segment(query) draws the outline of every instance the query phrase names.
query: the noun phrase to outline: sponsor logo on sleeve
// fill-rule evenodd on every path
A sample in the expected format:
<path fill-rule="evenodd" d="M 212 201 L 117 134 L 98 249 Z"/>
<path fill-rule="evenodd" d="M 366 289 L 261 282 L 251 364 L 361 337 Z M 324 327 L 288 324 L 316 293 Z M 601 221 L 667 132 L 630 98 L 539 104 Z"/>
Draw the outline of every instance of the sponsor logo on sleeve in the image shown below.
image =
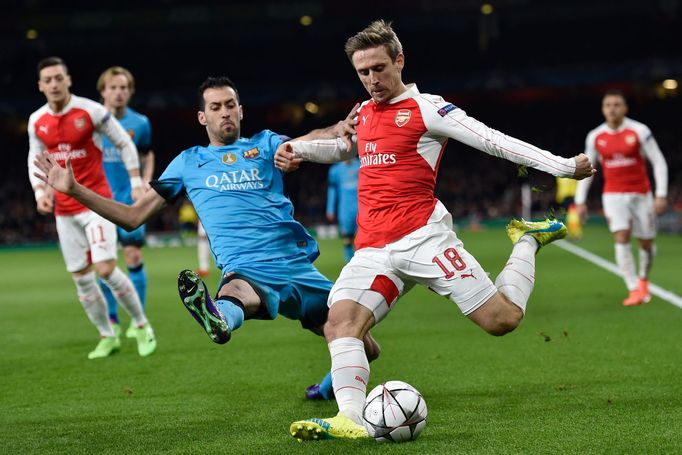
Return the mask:
<path fill-rule="evenodd" d="M 457 108 L 456 106 L 450 103 L 450 104 L 447 105 L 438 110 L 437 113 L 442 117 L 443 117 L 449 113 Z"/>
<path fill-rule="evenodd" d="M 254 159 L 258 157 L 259 157 L 260 153 L 258 148 L 253 148 L 251 149 L 243 152 L 243 157 L 246 159 Z"/>
<path fill-rule="evenodd" d="M 400 109 L 396 114 L 395 119 L 395 123 L 398 127 L 402 127 L 406 125 L 410 120 L 411 116 L 411 110 L 407 109 Z"/>
<path fill-rule="evenodd" d="M 134 139 L 136 134 L 135 135 L 135 130 L 131 129 L 127 130 L 128 135 L 132 138 L 130 139 Z"/>

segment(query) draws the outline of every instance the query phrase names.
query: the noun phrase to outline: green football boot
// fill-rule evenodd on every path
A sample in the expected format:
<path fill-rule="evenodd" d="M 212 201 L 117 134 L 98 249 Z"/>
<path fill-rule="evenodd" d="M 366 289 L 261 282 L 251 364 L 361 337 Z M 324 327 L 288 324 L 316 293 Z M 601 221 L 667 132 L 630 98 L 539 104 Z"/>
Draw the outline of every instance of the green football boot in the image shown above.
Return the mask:
<path fill-rule="evenodd" d="M 530 235 L 537 241 L 540 248 L 556 240 L 564 238 L 567 233 L 567 228 L 562 222 L 557 220 L 548 218 L 543 221 L 535 222 L 527 221 L 522 219 L 520 220 L 512 219 L 506 228 L 507 235 L 515 245 L 523 235 Z"/>
<path fill-rule="evenodd" d="M 137 346 L 139 355 L 143 357 L 149 356 L 156 350 L 157 344 L 154 332 L 150 324 L 146 323 L 143 327 L 135 328 L 135 337 L 137 341 Z"/>
<path fill-rule="evenodd" d="M 115 336 L 111 337 L 102 337 L 94 350 L 89 353 L 88 356 L 89 359 L 94 359 L 107 357 L 111 355 L 119 350 L 121 345 L 119 338 Z"/>

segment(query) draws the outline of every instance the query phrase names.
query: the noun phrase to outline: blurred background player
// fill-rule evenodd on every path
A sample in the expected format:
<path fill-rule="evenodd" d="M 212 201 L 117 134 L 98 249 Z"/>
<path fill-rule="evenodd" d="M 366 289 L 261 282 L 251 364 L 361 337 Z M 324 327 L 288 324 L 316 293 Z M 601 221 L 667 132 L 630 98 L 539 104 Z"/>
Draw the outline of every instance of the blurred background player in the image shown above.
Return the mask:
<path fill-rule="evenodd" d="M 638 305 L 651 299 L 648 287 L 649 274 L 656 251 L 654 241 L 656 234 L 656 215 L 664 213 L 667 207 L 668 170 L 666 161 L 650 130 L 646 125 L 626 117 L 628 107 L 623 93 L 617 90 L 608 90 L 602 100 L 602 112 L 606 121 L 587 134 L 585 152 L 594 163 L 598 156 L 603 172 L 603 186 L 602 201 L 604 212 L 615 242 L 615 259 L 629 292 L 628 296 L 622 303 L 627 306 Z M 576 192 L 576 205 L 579 216 L 584 220 L 587 215 L 586 200 L 592 178 L 579 182 Z M 632 234 L 639 242 L 639 280 L 636 273 L 630 240 Z M 652 195 L 645 159 L 651 161 L 655 183 L 655 199 Z"/>
<path fill-rule="evenodd" d="M 339 234 L 343 241 L 344 259 L 346 263 L 350 260 L 354 253 L 353 243 L 357 227 L 357 219 L 358 203 L 357 198 L 358 176 L 360 165 L 359 158 L 354 158 L 331 166 L 328 173 L 328 184 L 326 214 L 328 221 L 338 223 Z"/>
<path fill-rule="evenodd" d="M 573 240 L 579 240 L 582 236 L 582 224 L 574 201 L 577 185 L 577 181 L 573 179 L 560 177 L 556 177 L 555 211 L 558 217 L 563 217 L 567 230 L 568 237 Z"/>
<path fill-rule="evenodd" d="M 197 222 L 197 242 L 198 264 L 197 274 L 202 277 L 206 277 L 210 274 L 211 252 L 208 237 L 204 228 L 200 221 Z"/>
<path fill-rule="evenodd" d="M 54 210 L 59 241 L 67 270 L 71 273 L 76 286 L 79 299 L 88 317 L 98 330 L 101 338 L 95 349 L 88 354 L 89 359 L 105 357 L 120 349 L 120 341 L 108 317 L 106 302 L 97 282 L 92 266 L 132 318 L 135 326 L 139 353 L 142 357 L 150 354 L 156 349 L 156 340 L 131 281 L 116 265 L 117 243 L 116 226 L 90 210 L 68 195 L 58 192 L 54 193 L 46 191 L 43 181 L 34 175 L 38 170 L 35 164 L 35 158 L 45 152 L 62 164 L 70 160 L 75 177 L 83 185 L 105 198 L 111 198 L 111 192 L 106 180 L 102 165 L 102 152 L 98 145 L 103 134 L 109 137 L 120 151 L 136 198 L 142 195 L 142 184 L 136 147 L 124 129 L 101 104 L 70 94 L 71 80 L 65 63 L 59 57 L 47 57 L 38 63 L 38 87 L 48 102 L 30 116 L 28 125 L 29 145 L 28 166 L 30 179 L 40 213 L 49 214 Z"/>
<path fill-rule="evenodd" d="M 189 200 L 184 199 L 178 211 L 178 219 L 181 231 L 181 239 L 184 244 L 189 244 L 193 245 L 194 238 L 196 237 L 196 241 L 198 258 L 198 267 L 195 272 L 202 278 L 210 276 L 211 260 L 211 255 L 210 246 L 206 232 L 198 218 L 195 209 Z"/>
<path fill-rule="evenodd" d="M 135 90 L 135 79 L 128 69 L 118 66 L 114 66 L 105 70 L 98 79 L 97 88 L 105 107 L 112 113 L 129 135 L 137 147 L 141 167 L 143 186 L 148 189 L 148 182 L 153 178 L 154 154 L 151 148 L 151 126 L 148 118 L 129 107 L 128 104 Z M 130 232 L 117 226 L 118 239 L 123 248 L 124 258 L 129 276 L 134 285 L 143 308 L 146 312 L 147 276 L 143 260 L 142 247 L 145 243 L 145 224 Z M 132 204 L 131 185 L 120 151 L 108 138 L 104 137 L 102 141 L 103 162 L 104 170 L 115 200 L 127 204 Z M 104 283 L 99 281 L 108 305 L 108 313 L 117 334 L 121 332 L 116 300 Z M 136 329 L 132 321 L 125 334 L 127 338 L 136 338 Z"/>

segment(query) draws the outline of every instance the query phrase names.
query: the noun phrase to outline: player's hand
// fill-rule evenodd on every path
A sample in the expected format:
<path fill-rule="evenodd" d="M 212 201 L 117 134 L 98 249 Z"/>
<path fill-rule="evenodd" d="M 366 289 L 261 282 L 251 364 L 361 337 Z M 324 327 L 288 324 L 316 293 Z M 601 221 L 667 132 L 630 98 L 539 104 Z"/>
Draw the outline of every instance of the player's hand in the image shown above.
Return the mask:
<path fill-rule="evenodd" d="M 586 154 L 581 153 L 575 157 L 576 167 L 575 172 L 573 178 L 577 180 L 581 180 L 593 176 L 597 171 L 593 166 Z"/>
<path fill-rule="evenodd" d="M 346 136 L 350 137 L 356 134 L 356 126 L 358 122 L 357 117 L 357 112 L 361 104 L 356 103 L 345 119 L 342 120 L 337 123 L 332 130 L 336 137 L 342 137 Z"/>
<path fill-rule="evenodd" d="M 654 201 L 654 205 L 656 213 L 660 215 L 666 212 L 667 210 L 667 198 L 665 197 L 656 197 Z"/>
<path fill-rule="evenodd" d="M 46 152 L 37 155 L 34 163 L 42 173 L 34 173 L 35 176 L 56 190 L 66 194 L 71 194 L 76 184 L 71 163 L 71 159 L 67 158 L 65 168 L 60 166 L 54 158 Z"/>
<path fill-rule="evenodd" d="M 37 210 L 40 214 L 47 215 L 52 214 L 54 207 L 54 202 L 53 197 L 47 194 L 42 195 L 37 201 Z"/>
<path fill-rule="evenodd" d="M 145 186 L 139 186 L 141 187 L 132 188 L 131 191 L 131 196 L 134 202 L 142 198 L 147 191 L 144 187 Z"/>
<path fill-rule="evenodd" d="M 587 205 L 585 204 L 576 204 L 575 207 L 576 208 L 576 212 L 580 220 L 581 224 L 584 224 L 587 219 L 588 213 Z"/>
<path fill-rule="evenodd" d="M 327 213 L 326 215 L 326 219 L 331 223 L 335 223 L 336 222 L 336 218 L 335 214 L 331 213 Z"/>
<path fill-rule="evenodd" d="M 285 142 L 279 146 L 275 154 L 275 166 L 279 169 L 284 172 L 291 172 L 297 170 L 303 160 L 300 158 L 296 158 L 293 151 L 293 146 L 289 143 Z"/>

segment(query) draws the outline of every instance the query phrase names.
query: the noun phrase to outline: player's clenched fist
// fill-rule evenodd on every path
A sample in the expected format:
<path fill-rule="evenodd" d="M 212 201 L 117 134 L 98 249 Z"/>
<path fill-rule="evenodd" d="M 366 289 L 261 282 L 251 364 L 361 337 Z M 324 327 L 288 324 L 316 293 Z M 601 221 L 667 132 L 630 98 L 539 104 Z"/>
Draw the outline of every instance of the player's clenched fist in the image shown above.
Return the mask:
<path fill-rule="evenodd" d="M 576 166 L 574 175 L 574 179 L 579 180 L 589 177 L 597 173 L 596 169 L 593 166 L 586 154 L 581 153 L 575 157 Z"/>
<path fill-rule="evenodd" d="M 301 158 L 296 158 L 294 154 L 292 145 L 289 143 L 282 143 L 278 148 L 275 154 L 275 166 L 279 169 L 284 172 L 289 172 L 294 171 L 298 169 L 302 160 Z"/>

